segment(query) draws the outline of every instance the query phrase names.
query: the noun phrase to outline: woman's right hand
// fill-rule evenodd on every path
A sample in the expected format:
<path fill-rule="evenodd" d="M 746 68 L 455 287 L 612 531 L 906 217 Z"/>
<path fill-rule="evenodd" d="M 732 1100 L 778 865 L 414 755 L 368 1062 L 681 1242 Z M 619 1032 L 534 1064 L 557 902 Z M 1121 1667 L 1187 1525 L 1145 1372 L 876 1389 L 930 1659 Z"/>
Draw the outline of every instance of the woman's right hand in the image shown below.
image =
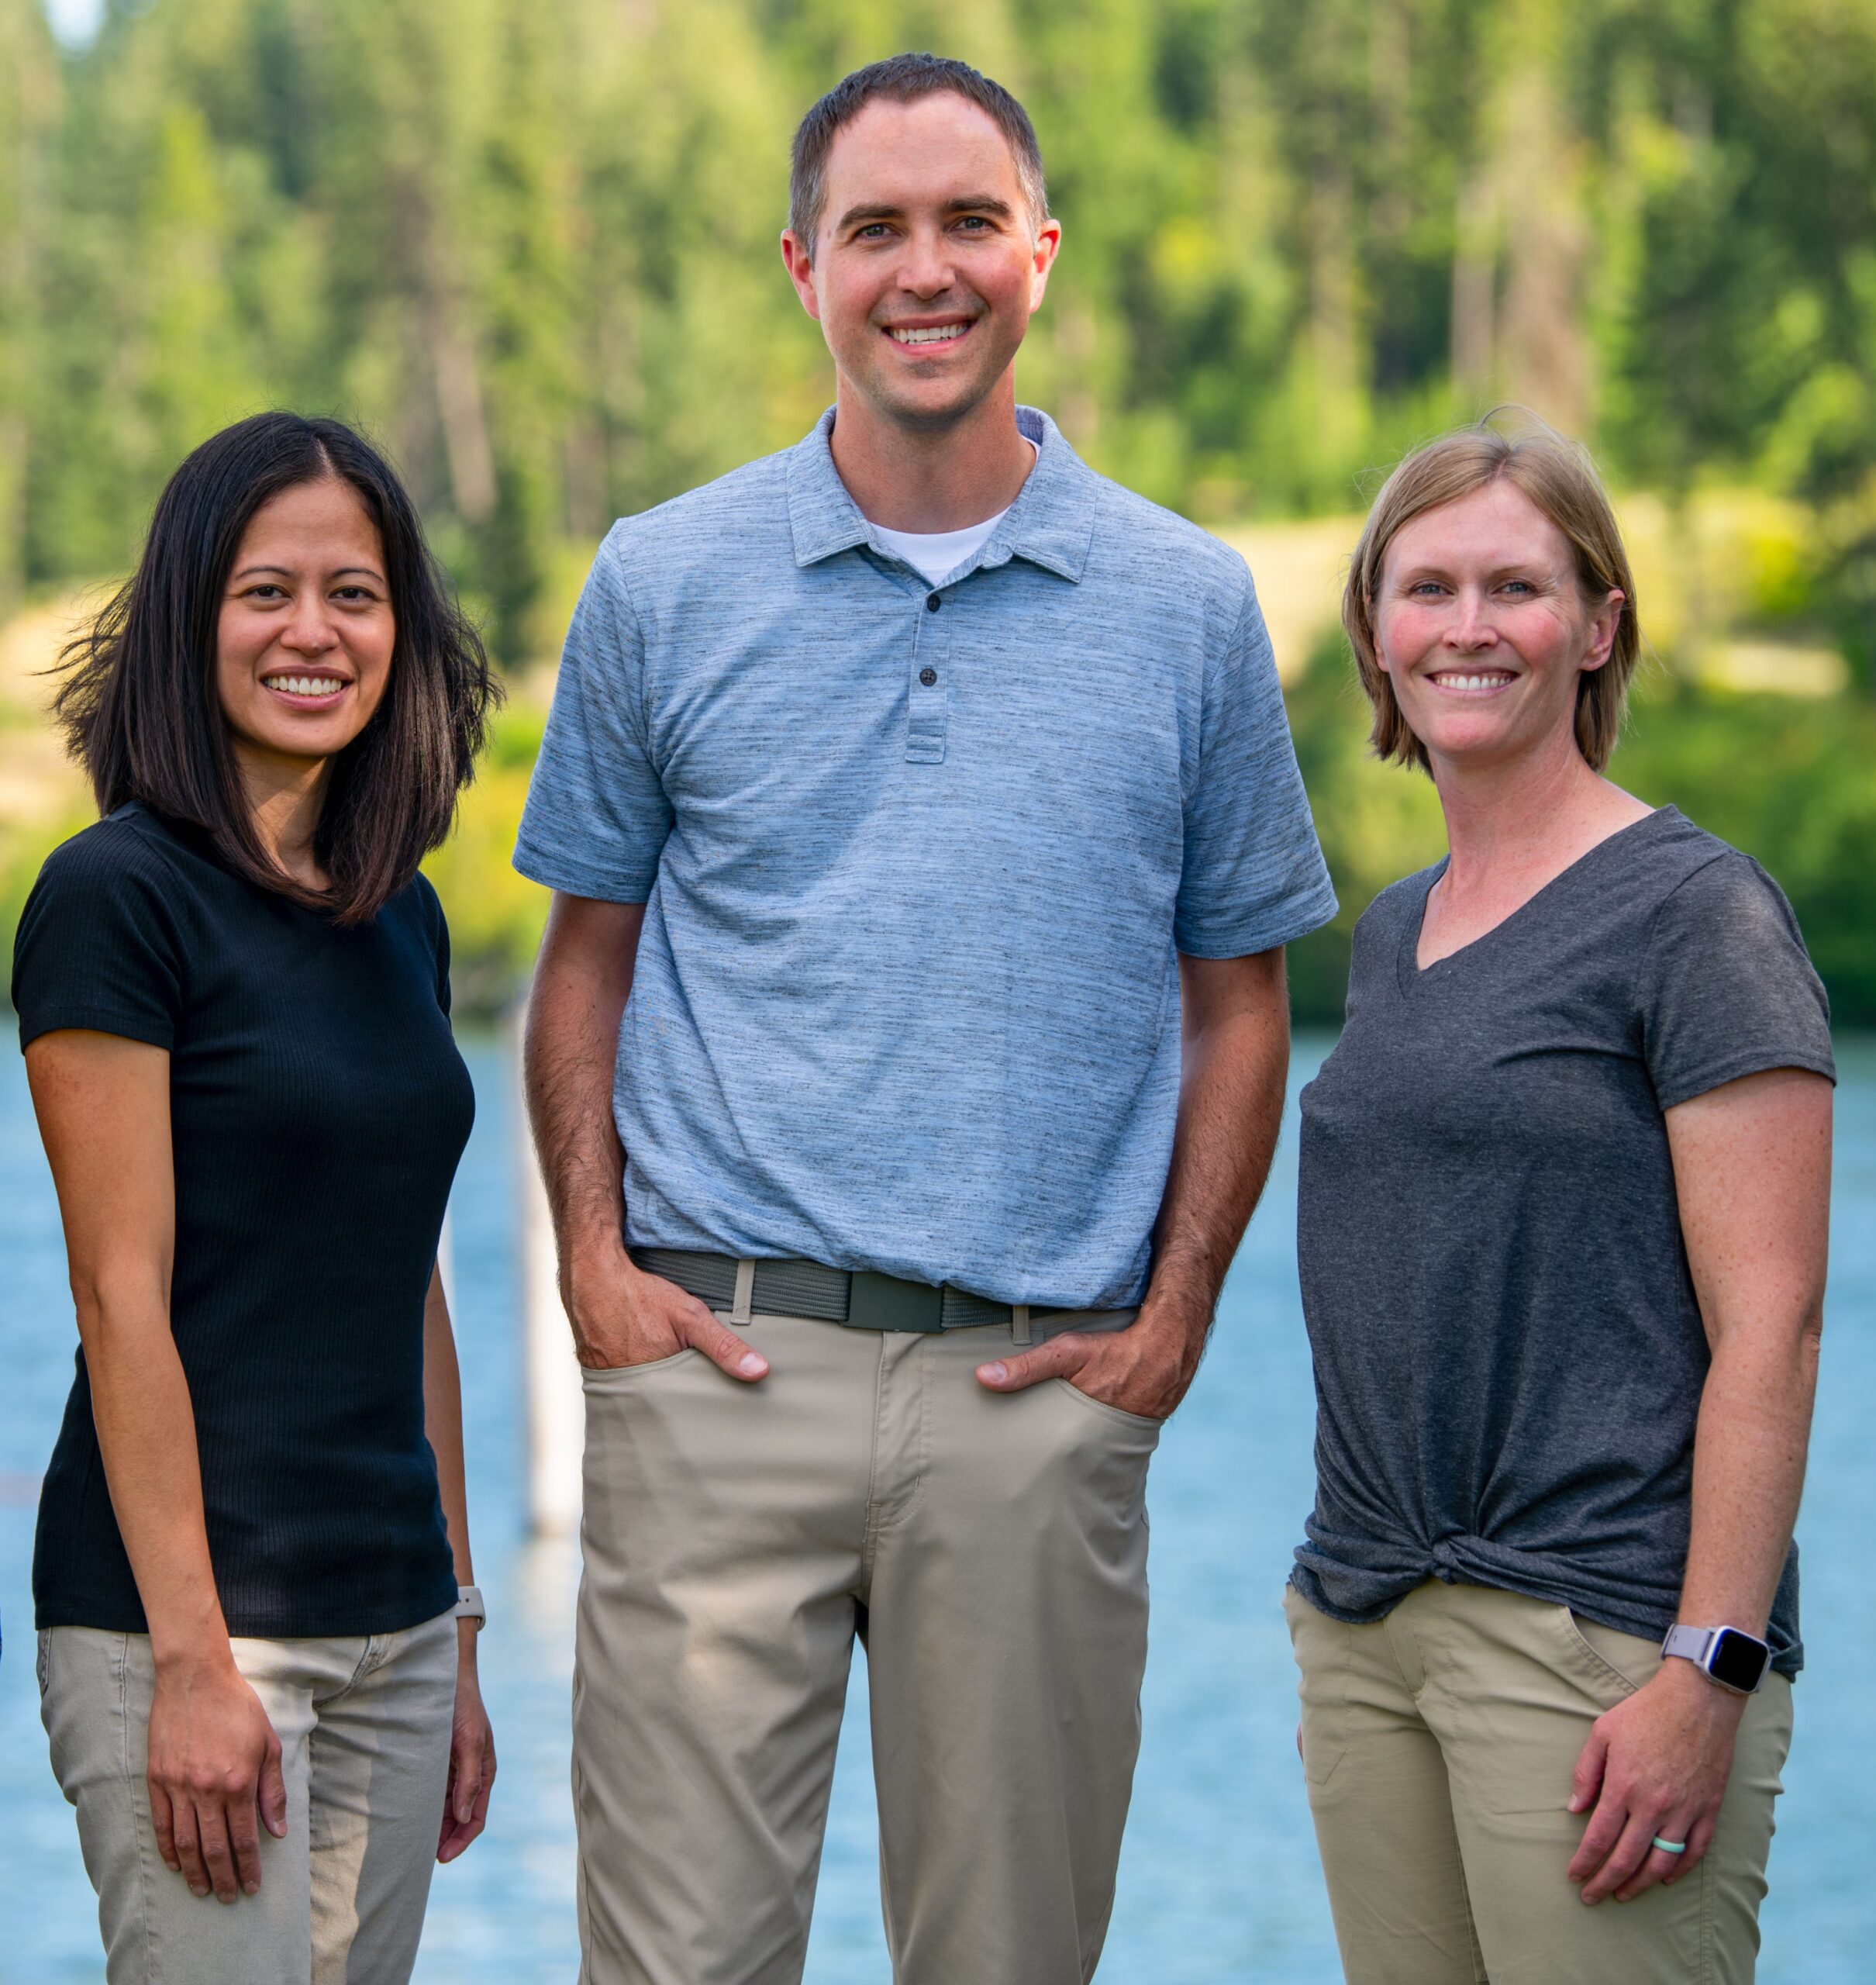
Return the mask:
<path fill-rule="evenodd" d="M 147 1783 L 158 1848 L 167 1866 L 181 1873 L 195 1894 L 232 1904 L 238 1890 L 253 1895 L 260 1885 L 258 1824 L 278 1838 L 288 1831 L 281 1745 L 259 1700 L 224 1646 L 220 1655 L 158 1666 L 150 1719 Z"/>

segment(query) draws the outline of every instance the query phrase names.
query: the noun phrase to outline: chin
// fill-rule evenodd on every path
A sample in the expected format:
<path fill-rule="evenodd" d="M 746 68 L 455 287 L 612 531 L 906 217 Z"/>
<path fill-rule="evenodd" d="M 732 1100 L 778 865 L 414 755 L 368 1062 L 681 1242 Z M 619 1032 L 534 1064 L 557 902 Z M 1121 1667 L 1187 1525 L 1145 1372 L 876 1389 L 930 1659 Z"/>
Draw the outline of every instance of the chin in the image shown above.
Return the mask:
<path fill-rule="evenodd" d="M 973 369 L 967 373 L 960 371 L 920 380 L 901 375 L 891 365 L 867 364 L 848 374 L 875 410 L 899 427 L 914 431 L 941 433 L 967 419 L 993 391 L 1006 370 L 1011 354 L 973 355 Z"/>
<path fill-rule="evenodd" d="M 281 760 L 302 760 L 311 765 L 332 758 L 345 748 L 358 733 L 354 727 L 322 724 L 318 727 L 271 726 L 264 728 L 257 726 L 251 735 L 261 749 Z"/>
<path fill-rule="evenodd" d="M 877 395 L 875 403 L 895 424 L 916 431 L 942 432 L 964 421 L 982 403 L 994 382 L 974 380 L 966 382 L 949 382 L 941 389 L 929 392 L 909 393 L 896 391 L 888 384 Z"/>

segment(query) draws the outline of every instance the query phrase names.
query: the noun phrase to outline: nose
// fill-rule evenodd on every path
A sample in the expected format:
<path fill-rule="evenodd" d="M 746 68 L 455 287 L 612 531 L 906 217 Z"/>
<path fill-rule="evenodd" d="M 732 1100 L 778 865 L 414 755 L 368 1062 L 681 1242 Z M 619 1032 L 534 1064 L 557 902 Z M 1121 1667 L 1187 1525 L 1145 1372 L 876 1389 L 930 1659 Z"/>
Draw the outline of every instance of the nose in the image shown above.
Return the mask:
<path fill-rule="evenodd" d="M 952 288 L 955 274 L 946 240 L 940 230 L 922 227 L 916 230 L 909 239 L 896 274 L 900 288 L 922 299 L 929 299 Z"/>
<path fill-rule="evenodd" d="M 278 637 L 281 647 L 309 657 L 322 655 L 338 644 L 338 634 L 333 624 L 324 599 L 316 589 L 299 598 L 289 621 Z"/>
<path fill-rule="evenodd" d="M 1495 647 L 1498 637 L 1483 589 L 1467 585 L 1459 591 L 1455 603 L 1455 609 L 1445 629 L 1445 641 L 1449 647 L 1472 652 Z"/>

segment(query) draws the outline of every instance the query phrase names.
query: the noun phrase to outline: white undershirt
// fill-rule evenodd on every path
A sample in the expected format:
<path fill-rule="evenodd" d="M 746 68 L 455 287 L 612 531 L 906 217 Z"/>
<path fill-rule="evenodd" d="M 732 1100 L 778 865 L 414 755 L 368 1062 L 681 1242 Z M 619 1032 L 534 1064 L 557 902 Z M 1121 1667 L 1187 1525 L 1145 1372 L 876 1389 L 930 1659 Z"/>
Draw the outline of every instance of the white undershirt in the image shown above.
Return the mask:
<path fill-rule="evenodd" d="M 919 572 L 934 587 L 974 556 L 1008 514 L 1008 506 L 991 517 L 958 530 L 940 533 L 915 533 L 891 530 L 874 524 L 875 533 L 883 547 Z M 1033 442 L 1028 442 L 1033 453 L 1037 453 Z"/>

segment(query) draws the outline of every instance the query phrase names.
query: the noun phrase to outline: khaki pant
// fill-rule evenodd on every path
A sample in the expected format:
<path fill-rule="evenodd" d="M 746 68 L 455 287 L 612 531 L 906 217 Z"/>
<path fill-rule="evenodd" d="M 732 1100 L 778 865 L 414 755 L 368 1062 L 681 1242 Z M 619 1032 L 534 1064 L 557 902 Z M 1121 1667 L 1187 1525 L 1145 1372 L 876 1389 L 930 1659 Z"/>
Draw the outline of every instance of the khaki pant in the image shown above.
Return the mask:
<path fill-rule="evenodd" d="M 282 1745 L 288 1831 L 279 1840 L 260 1830 L 260 1890 L 227 1904 L 195 1894 L 159 1856 L 145 1780 L 153 1673 L 147 1636 L 63 1627 L 40 1635 L 41 1704 L 57 1780 L 76 1812 L 84 1866 L 98 1894 L 109 1985 L 402 1985 L 414 1965 L 443 1817 L 457 1675 L 457 1628 L 448 1614 L 405 1631 L 359 1638 L 233 1640 L 236 1666 L 255 1690 Z"/>
<path fill-rule="evenodd" d="M 974 1366 L 1012 1348 L 1007 1327 L 905 1334 L 760 1317 L 746 1328 L 773 1369 L 754 1387 L 727 1378 L 695 1351 L 636 1368 L 585 1372 L 588 1438 L 573 1724 L 583 1985 L 793 1985 L 801 1976 L 852 1645 L 857 1632 L 867 1652 L 887 1933 L 898 1985 L 1081 1985 L 1092 1975 L 1107 1924 L 1137 1745 L 1147 1621 L 1145 1477 L 1160 1428 L 1054 1382 L 999 1396 L 978 1384 Z"/>
<path fill-rule="evenodd" d="M 1670 1887 L 1654 1887 L 1626 1904 L 1584 1905 L 1565 1873 L 1588 1820 L 1566 1811 L 1574 1764 L 1594 1721 L 1650 1679 L 1661 1659 L 1654 1643 L 1577 1619 L 1568 1609 L 1498 1590 L 1426 1583 L 1378 1623 L 1352 1626 L 1326 1617 L 1289 1588 L 1284 1597 L 1300 1671 L 1305 1774 L 1349 1985 L 1747 1985 L 1754 1973 L 1774 1800 L 1792 1731 L 1792 1687 L 1774 1675 L 1747 1706 L 1714 1842 L 1699 1865 Z"/>

